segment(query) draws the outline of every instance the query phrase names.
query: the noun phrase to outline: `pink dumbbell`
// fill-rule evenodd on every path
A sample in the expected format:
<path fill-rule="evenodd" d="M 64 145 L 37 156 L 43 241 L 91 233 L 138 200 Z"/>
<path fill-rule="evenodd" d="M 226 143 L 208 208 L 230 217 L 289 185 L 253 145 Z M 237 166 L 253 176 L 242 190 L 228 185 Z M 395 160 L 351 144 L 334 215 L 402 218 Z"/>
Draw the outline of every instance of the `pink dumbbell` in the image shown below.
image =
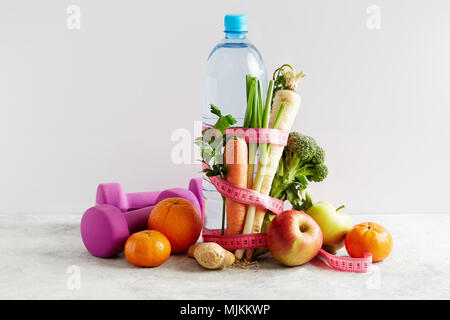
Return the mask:
<path fill-rule="evenodd" d="M 184 197 L 184 192 L 178 194 L 180 190 L 185 190 L 180 188 L 175 188 L 164 191 L 145 192 L 137 193 L 124 193 L 120 184 L 118 183 L 104 183 L 97 186 L 96 204 L 107 204 L 112 205 L 120 209 L 122 212 L 154 205 L 161 200 L 168 197 Z M 189 184 L 189 190 L 192 191 L 197 199 L 199 205 L 194 204 L 199 210 L 201 202 L 201 178 L 193 178 Z M 161 197 L 161 193 L 165 193 L 165 197 Z"/>
<path fill-rule="evenodd" d="M 143 208 L 123 213 L 116 207 L 106 204 L 101 204 L 90 208 L 85 212 L 82 218 L 80 227 L 82 240 L 87 250 L 94 256 L 106 258 L 122 252 L 126 241 L 130 235 L 135 232 L 147 229 L 147 224 L 148 218 L 153 208 L 153 206 Z"/>

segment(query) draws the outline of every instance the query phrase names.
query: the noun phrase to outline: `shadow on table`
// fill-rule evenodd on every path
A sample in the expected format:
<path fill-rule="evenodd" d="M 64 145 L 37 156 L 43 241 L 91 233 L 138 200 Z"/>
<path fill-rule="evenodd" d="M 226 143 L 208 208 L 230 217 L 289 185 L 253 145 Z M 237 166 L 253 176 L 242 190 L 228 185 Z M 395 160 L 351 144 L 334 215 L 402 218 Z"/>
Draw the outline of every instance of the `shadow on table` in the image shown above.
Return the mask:
<path fill-rule="evenodd" d="M 308 265 L 309 266 L 313 266 L 323 270 L 331 270 L 329 266 L 322 260 L 320 258 L 316 257 L 310 261 L 306 264 L 299 266 L 291 267 L 282 265 L 273 258 L 270 253 L 267 253 L 257 259 L 259 265 L 259 269 L 271 270 L 283 268 L 301 268 Z"/>

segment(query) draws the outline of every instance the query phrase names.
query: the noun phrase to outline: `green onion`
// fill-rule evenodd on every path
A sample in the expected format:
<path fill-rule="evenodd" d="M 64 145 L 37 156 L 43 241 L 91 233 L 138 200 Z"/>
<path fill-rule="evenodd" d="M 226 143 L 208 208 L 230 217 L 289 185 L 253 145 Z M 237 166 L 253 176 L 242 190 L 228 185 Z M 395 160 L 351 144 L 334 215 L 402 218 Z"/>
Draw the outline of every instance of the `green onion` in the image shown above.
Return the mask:
<path fill-rule="evenodd" d="M 253 103 L 255 92 L 256 85 L 256 81 L 255 80 L 251 78 L 250 85 L 247 102 L 247 107 L 245 116 L 244 121 L 244 127 L 247 128 L 250 126 L 251 120 L 253 113 Z"/>
<path fill-rule="evenodd" d="M 246 98 L 248 102 L 249 96 L 249 92 L 252 80 L 252 76 L 248 74 L 246 76 Z"/>
<path fill-rule="evenodd" d="M 257 148 L 257 143 L 248 143 L 248 159 L 247 184 L 247 188 L 251 188 L 253 183 L 255 162 L 258 146 Z M 252 101 L 251 110 L 252 110 L 250 122 L 249 128 L 258 128 L 258 107 L 257 103 L 258 99 L 257 94 L 258 94 L 257 89 L 257 82 L 258 81 L 255 77 L 252 82 L 250 92 L 255 92 L 252 96 Z"/>
<path fill-rule="evenodd" d="M 258 127 L 261 128 L 263 127 L 262 121 L 263 119 L 263 102 L 262 87 L 261 82 L 258 78 L 257 82 L 258 96 Z"/>
<path fill-rule="evenodd" d="M 255 94 L 253 95 L 252 108 L 251 127 L 253 128 L 257 128 L 258 126 L 258 99 L 257 84 L 257 80 L 255 80 L 252 84 Z"/>
<path fill-rule="evenodd" d="M 271 108 L 273 92 L 274 88 L 274 81 L 272 80 L 270 80 L 266 98 L 266 101 L 264 110 L 262 122 L 263 122 L 263 128 L 268 128 L 270 117 Z"/>

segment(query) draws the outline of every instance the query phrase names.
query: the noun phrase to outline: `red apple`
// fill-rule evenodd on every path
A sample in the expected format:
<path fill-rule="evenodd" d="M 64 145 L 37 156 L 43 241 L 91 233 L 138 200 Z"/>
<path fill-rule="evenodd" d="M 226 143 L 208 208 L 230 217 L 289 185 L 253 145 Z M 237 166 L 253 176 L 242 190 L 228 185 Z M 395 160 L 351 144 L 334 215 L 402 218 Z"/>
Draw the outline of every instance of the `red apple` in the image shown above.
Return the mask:
<path fill-rule="evenodd" d="M 306 263 L 315 257 L 322 246 L 323 238 L 321 230 L 318 224 L 308 215 L 302 211 L 291 210 L 287 210 L 276 216 L 270 224 L 267 231 L 267 241 L 268 247 L 273 257 L 282 264 L 288 266 L 297 266 Z"/>

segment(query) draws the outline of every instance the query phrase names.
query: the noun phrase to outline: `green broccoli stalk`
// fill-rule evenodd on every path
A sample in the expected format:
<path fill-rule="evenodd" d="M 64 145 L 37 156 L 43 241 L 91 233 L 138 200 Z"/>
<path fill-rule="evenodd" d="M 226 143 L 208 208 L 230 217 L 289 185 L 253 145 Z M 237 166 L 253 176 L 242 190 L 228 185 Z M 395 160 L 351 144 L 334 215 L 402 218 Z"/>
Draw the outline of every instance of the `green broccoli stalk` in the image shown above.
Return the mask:
<path fill-rule="evenodd" d="M 310 188 L 306 188 L 306 189 L 301 190 L 301 195 L 302 201 L 300 205 L 297 204 L 292 206 L 294 209 L 306 212 L 314 203 L 313 203 L 311 190 Z"/>

